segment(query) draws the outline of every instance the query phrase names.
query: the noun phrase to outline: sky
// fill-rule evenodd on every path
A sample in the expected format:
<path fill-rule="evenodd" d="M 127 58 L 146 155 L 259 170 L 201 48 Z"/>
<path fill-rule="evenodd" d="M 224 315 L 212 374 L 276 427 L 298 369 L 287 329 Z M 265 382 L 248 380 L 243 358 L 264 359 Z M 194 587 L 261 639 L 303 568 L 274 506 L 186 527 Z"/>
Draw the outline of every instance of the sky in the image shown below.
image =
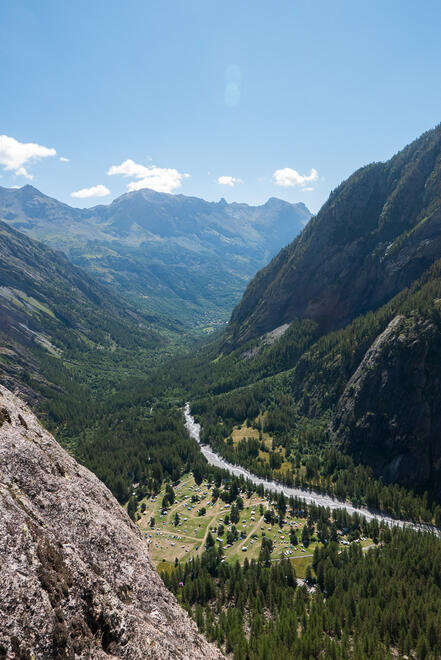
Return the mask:
<path fill-rule="evenodd" d="M 17 187 L 30 183 L 45 193 L 79 208 L 107 202 L 128 191 L 148 187 L 159 191 L 258 204 L 272 197 L 303 202 L 315 213 L 335 187 L 361 165 L 389 158 L 412 140 L 441 121 L 441 4 L 438 0 L 419 2 L 404 0 L 333 0 L 232 0 L 37 0 L 3 0 L 0 4 L 0 186 Z"/>

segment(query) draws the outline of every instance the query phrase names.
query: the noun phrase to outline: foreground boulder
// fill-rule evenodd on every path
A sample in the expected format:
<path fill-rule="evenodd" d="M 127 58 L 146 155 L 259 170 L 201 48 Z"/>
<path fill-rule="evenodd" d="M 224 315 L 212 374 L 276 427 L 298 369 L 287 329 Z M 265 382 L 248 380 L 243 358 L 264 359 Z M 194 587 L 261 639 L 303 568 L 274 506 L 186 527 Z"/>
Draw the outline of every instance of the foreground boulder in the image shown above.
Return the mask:
<path fill-rule="evenodd" d="M 0 385 L 0 562 L 1 570 L 0 593 L 0 658 L 34 659 L 65 658 L 115 658 L 140 659 L 145 658 L 214 659 L 223 656 L 200 636 L 194 624 L 165 587 L 153 568 L 143 537 L 107 488 L 90 472 L 79 464 L 63 450 L 23 403 L 8 390 Z"/>

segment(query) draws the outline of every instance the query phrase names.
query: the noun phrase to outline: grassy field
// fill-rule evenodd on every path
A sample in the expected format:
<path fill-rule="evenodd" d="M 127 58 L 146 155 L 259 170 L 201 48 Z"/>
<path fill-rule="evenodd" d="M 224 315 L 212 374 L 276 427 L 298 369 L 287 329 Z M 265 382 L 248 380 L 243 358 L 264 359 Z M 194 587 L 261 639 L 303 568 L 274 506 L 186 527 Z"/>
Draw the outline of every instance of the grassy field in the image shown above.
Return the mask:
<path fill-rule="evenodd" d="M 252 438 L 261 442 L 265 445 L 266 451 L 259 450 L 258 456 L 262 463 L 269 463 L 269 452 L 273 450 L 273 437 L 268 433 L 262 430 L 264 425 L 265 418 L 265 414 L 257 417 L 254 421 L 255 424 L 261 426 L 260 430 L 253 427 L 248 427 L 246 423 L 239 426 L 235 426 L 231 434 L 233 445 L 237 446 L 241 440 Z M 281 464 L 280 469 L 274 471 L 275 478 L 280 479 L 284 479 L 292 468 L 291 463 L 286 458 L 286 453 L 284 448 L 279 446 L 274 449 L 275 452 L 280 454 L 281 458 Z"/>
<path fill-rule="evenodd" d="M 317 543 L 312 541 L 306 549 L 300 541 L 294 546 L 290 544 L 290 529 L 295 528 L 299 539 L 306 519 L 291 516 L 287 510 L 284 526 L 266 524 L 261 511 L 271 508 L 271 502 L 254 494 L 249 498 L 243 493 L 243 510 L 239 511 L 240 519 L 236 526 L 240 538 L 229 546 L 226 538 L 232 524 L 225 524 L 225 518 L 231 510 L 231 506 L 220 499 L 213 503 L 212 496 L 213 485 L 204 482 L 198 487 L 192 475 L 188 473 L 174 488 L 176 499 L 164 515 L 162 511 L 162 500 L 165 493 L 165 485 L 156 497 L 143 500 L 140 504 L 145 506 L 145 511 L 140 514 L 138 525 L 149 542 L 150 557 L 159 569 L 165 569 L 177 560 L 186 561 L 204 552 L 207 537 L 210 530 L 216 544 L 221 544 L 224 549 L 226 562 L 243 561 L 245 557 L 258 559 L 263 535 L 273 540 L 272 559 L 278 559 L 283 556 L 289 556 L 292 560 L 298 576 L 304 577 Z M 205 515 L 198 515 L 201 508 L 206 510 Z M 154 517 L 154 527 L 149 523 Z M 363 545 L 369 544 L 368 540 L 362 541 Z M 176 514 L 180 521 L 176 524 Z M 218 530 L 221 523 L 224 529 Z"/>

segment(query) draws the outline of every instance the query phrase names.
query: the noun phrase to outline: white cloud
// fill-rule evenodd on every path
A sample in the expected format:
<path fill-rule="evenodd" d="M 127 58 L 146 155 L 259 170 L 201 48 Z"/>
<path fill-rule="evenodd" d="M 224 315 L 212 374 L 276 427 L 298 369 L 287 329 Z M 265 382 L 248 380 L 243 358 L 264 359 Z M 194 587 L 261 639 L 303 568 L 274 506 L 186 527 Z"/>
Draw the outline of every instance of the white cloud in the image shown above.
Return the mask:
<path fill-rule="evenodd" d="M 95 197 L 103 197 L 109 195 L 110 191 L 105 185 L 99 184 L 100 185 L 93 186 L 89 188 L 85 188 L 71 193 L 72 197 L 81 199 Z"/>
<path fill-rule="evenodd" d="M 52 148 L 48 148 L 34 143 L 22 143 L 12 137 L 5 135 L 0 135 L 0 164 L 6 170 L 13 171 L 17 175 L 32 179 L 33 177 L 24 166 L 32 159 L 39 159 L 52 156 L 56 156 L 56 150 Z"/>
<path fill-rule="evenodd" d="M 137 163 L 130 159 L 128 159 L 118 166 L 111 166 L 107 172 L 108 175 L 115 175 L 119 174 L 131 177 L 142 178 L 148 175 L 149 168 Z"/>
<path fill-rule="evenodd" d="M 243 183 L 242 179 L 231 176 L 223 175 L 225 176 L 222 176 L 218 177 L 217 182 L 218 184 L 233 187 L 238 183 Z"/>
<path fill-rule="evenodd" d="M 302 175 L 292 168 L 284 168 L 275 171 L 273 174 L 273 180 L 276 185 L 286 187 L 292 187 L 297 186 L 305 189 L 309 183 L 317 181 L 318 177 L 318 173 L 316 169 L 312 168 L 309 175 Z M 308 190 L 312 189 L 309 185 Z"/>
<path fill-rule="evenodd" d="M 65 157 L 60 156 L 59 159 L 60 162 L 70 162 L 70 159 Z"/>
<path fill-rule="evenodd" d="M 182 186 L 182 180 L 189 177 L 189 174 L 179 172 L 178 170 L 171 168 L 161 168 L 154 166 L 146 166 L 136 163 L 133 160 L 129 159 L 118 165 L 111 166 L 107 172 L 108 175 L 121 175 L 136 179 L 128 184 L 127 189 L 129 192 L 145 188 L 149 188 L 159 192 L 164 192 L 169 193 Z"/>

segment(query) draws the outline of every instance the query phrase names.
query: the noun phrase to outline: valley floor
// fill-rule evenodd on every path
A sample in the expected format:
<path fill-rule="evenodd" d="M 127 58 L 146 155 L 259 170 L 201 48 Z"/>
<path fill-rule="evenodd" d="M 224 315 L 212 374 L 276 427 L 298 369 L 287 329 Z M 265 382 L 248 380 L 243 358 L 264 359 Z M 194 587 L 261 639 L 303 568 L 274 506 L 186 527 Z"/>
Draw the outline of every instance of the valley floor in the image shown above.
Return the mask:
<path fill-rule="evenodd" d="M 271 508 L 272 504 L 268 497 L 261 497 L 254 493 L 249 497 L 243 496 L 243 508 L 240 512 L 240 519 L 236 524 L 238 539 L 231 543 L 227 543 L 227 535 L 232 528 L 232 523 L 225 524 L 225 517 L 231 513 L 231 505 L 219 499 L 212 501 L 214 485 L 204 481 L 198 487 L 192 474 L 186 474 L 174 488 L 176 499 L 172 506 L 165 511 L 162 506 L 162 500 L 166 493 L 164 485 L 157 496 L 143 500 L 138 525 L 148 541 L 150 557 L 160 571 L 167 568 L 176 561 L 190 561 L 203 554 L 206 548 L 208 534 L 211 532 L 217 546 L 221 546 L 224 552 L 225 560 L 231 563 L 248 559 L 258 559 L 263 538 L 269 539 L 273 544 L 272 561 L 289 556 L 299 577 L 305 577 L 307 566 L 311 564 L 315 547 L 320 544 L 313 540 L 305 546 L 300 539 L 307 520 L 303 517 L 286 514 L 283 525 L 266 523 L 262 512 Z M 364 547 L 369 547 L 373 541 L 364 537 L 357 541 Z M 348 544 L 347 534 L 340 534 L 340 543 L 342 547 Z M 296 545 L 291 543 L 290 534 L 293 529 L 298 537 Z M 192 503 L 192 498 L 199 500 Z"/>
<path fill-rule="evenodd" d="M 433 526 L 420 524 L 409 521 L 398 520 L 377 511 L 355 506 L 346 500 L 339 500 L 323 493 L 284 485 L 275 481 L 269 481 L 255 475 L 245 468 L 230 463 L 206 445 L 201 444 L 200 433 L 200 426 L 191 414 L 188 402 L 184 410 L 186 427 L 191 437 L 197 440 L 205 457 L 210 465 L 220 468 L 237 477 L 242 477 L 250 481 L 257 486 L 263 486 L 267 491 L 281 493 L 288 497 L 303 499 L 306 503 L 328 508 L 332 511 L 340 509 L 344 509 L 351 515 L 357 514 L 369 521 L 374 519 L 391 527 L 395 526 L 409 528 L 415 531 L 429 531 L 441 537 L 441 531 Z"/>

